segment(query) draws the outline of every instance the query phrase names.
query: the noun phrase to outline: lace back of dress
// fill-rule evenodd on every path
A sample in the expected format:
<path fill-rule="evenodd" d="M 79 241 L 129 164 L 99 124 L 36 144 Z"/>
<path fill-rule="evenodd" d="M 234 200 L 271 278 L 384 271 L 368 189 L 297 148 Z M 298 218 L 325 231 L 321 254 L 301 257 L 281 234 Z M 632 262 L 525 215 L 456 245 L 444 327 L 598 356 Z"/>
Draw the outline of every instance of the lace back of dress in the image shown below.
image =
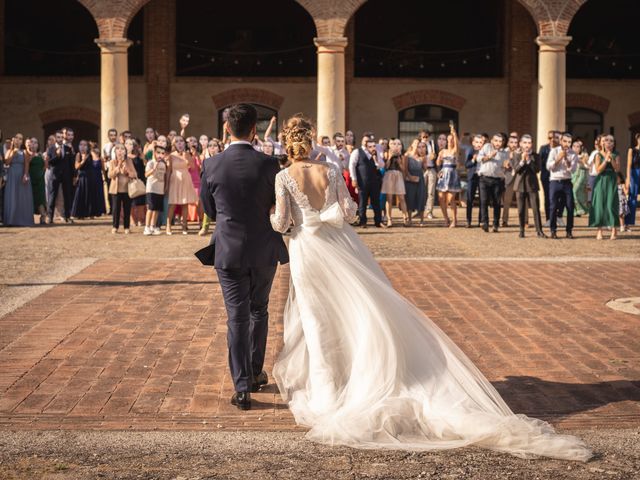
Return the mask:
<path fill-rule="evenodd" d="M 291 168 L 287 169 L 287 175 L 290 180 L 290 190 L 294 199 L 298 203 L 301 208 L 310 208 L 319 212 L 330 205 L 328 194 L 334 189 L 332 183 L 335 177 L 331 168 L 324 165 L 306 165 L 292 170 Z"/>

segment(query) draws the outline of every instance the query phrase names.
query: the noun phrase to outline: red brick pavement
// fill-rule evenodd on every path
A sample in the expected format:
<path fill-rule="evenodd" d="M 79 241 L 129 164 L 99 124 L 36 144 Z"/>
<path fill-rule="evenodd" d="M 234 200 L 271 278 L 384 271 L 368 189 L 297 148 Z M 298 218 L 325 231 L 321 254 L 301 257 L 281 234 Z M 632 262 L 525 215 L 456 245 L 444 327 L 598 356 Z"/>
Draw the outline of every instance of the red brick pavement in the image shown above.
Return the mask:
<path fill-rule="evenodd" d="M 226 317 L 215 272 L 201 267 L 194 261 L 108 261 L 98 262 L 0 320 L 0 429 L 236 429 L 287 430 L 297 428 L 273 385 L 254 396 L 254 409 L 244 414 L 227 403 L 233 391 L 226 366 Z M 604 305 L 610 298 L 638 296 L 637 280 L 640 276 L 640 262 L 620 263 L 592 262 L 393 261 L 381 262 L 396 287 L 435 321 L 471 358 L 499 390 L 513 410 L 546 419 L 564 427 L 640 426 L 640 317 L 611 310 Z M 282 312 L 288 289 L 288 269 L 281 268 L 276 279 L 271 300 L 271 325 L 266 363 L 268 372 L 282 344 Z"/>

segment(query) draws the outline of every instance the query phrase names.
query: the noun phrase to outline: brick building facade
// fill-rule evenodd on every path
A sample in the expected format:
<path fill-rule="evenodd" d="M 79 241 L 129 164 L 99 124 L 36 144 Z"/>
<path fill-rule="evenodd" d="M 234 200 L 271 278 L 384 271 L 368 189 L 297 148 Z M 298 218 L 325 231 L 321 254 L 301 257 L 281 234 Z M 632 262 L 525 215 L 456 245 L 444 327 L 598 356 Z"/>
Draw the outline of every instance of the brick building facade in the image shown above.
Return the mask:
<path fill-rule="evenodd" d="M 238 100 L 257 103 L 275 111 L 281 120 L 298 111 L 317 119 L 320 133 L 330 134 L 337 130 L 351 129 L 357 134 L 366 129 L 387 136 L 398 135 L 400 112 L 413 106 L 436 105 L 455 111 L 462 131 L 510 131 L 529 132 L 538 137 L 549 128 L 565 129 L 565 108 L 586 109 L 601 116 L 601 130 L 616 133 L 621 150 L 629 146 L 630 130 L 640 129 L 640 80 L 567 80 L 564 66 L 569 27 L 575 14 L 587 0 L 504 0 L 504 75 L 498 78 L 366 78 L 353 76 L 353 16 L 366 0 L 296 0 L 314 20 L 319 71 L 312 77 L 216 78 L 176 76 L 176 0 L 78 0 L 91 14 L 98 29 L 97 48 L 101 50 L 102 64 L 101 77 L 66 77 L 0 76 L 0 126 L 7 130 L 39 135 L 45 126 L 68 120 L 84 121 L 102 129 L 102 138 L 107 128 L 130 129 L 140 135 L 148 124 L 163 132 L 176 127 L 181 113 L 190 112 L 192 120 L 191 134 L 219 135 L 219 110 Z M 144 8 L 144 75 L 126 76 L 129 23 Z M 4 0 L 0 0 L 0 26 L 5 22 Z M 4 48 L 0 48 L 0 72 L 4 72 Z"/>

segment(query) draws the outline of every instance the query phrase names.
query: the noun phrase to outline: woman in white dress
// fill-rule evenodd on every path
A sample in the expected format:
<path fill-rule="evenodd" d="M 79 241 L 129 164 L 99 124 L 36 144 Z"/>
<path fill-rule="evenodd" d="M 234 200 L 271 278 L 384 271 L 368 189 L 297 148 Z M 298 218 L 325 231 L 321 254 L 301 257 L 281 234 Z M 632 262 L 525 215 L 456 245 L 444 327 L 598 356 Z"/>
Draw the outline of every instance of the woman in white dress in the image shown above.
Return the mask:
<path fill-rule="evenodd" d="M 387 448 L 413 450 L 445 449 L 474 445 L 526 457 L 541 455 L 555 458 L 586 461 L 593 455 L 581 440 L 573 436 L 556 434 L 552 426 L 545 422 L 513 413 L 490 383 L 459 348 L 420 310 L 395 291 L 372 255 L 350 225 L 357 211 L 338 170 L 330 164 L 309 160 L 313 135 L 312 125 L 303 117 L 292 117 L 285 128 L 286 151 L 293 164 L 279 173 L 276 179 L 276 210 L 271 219 L 273 229 L 284 233 L 294 223 L 289 244 L 291 281 L 289 297 L 284 314 L 284 347 L 274 367 L 274 377 L 298 424 L 309 427 L 308 438 L 322 443 L 363 448 Z"/>

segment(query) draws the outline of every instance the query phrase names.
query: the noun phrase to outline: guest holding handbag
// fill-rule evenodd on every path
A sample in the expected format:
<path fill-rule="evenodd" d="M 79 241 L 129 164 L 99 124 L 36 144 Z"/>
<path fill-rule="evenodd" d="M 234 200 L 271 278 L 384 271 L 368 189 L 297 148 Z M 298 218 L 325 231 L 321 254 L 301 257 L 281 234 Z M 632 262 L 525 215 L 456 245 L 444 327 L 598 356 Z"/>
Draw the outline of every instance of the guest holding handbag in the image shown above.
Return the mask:
<path fill-rule="evenodd" d="M 112 216 L 113 214 L 112 234 L 118 233 L 120 222 L 120 215 L 123 214 L 124 231 L 125 235 L 130 233 L 131 199 L 129 195 L 129 180 L 138 178 L 132 161 L 127 156 L 125 145 L 119 144 L 114 145 L 115 159 L 109 162 L 109 176 L 110 180 L 109 191 L 111 198 Z"/>

